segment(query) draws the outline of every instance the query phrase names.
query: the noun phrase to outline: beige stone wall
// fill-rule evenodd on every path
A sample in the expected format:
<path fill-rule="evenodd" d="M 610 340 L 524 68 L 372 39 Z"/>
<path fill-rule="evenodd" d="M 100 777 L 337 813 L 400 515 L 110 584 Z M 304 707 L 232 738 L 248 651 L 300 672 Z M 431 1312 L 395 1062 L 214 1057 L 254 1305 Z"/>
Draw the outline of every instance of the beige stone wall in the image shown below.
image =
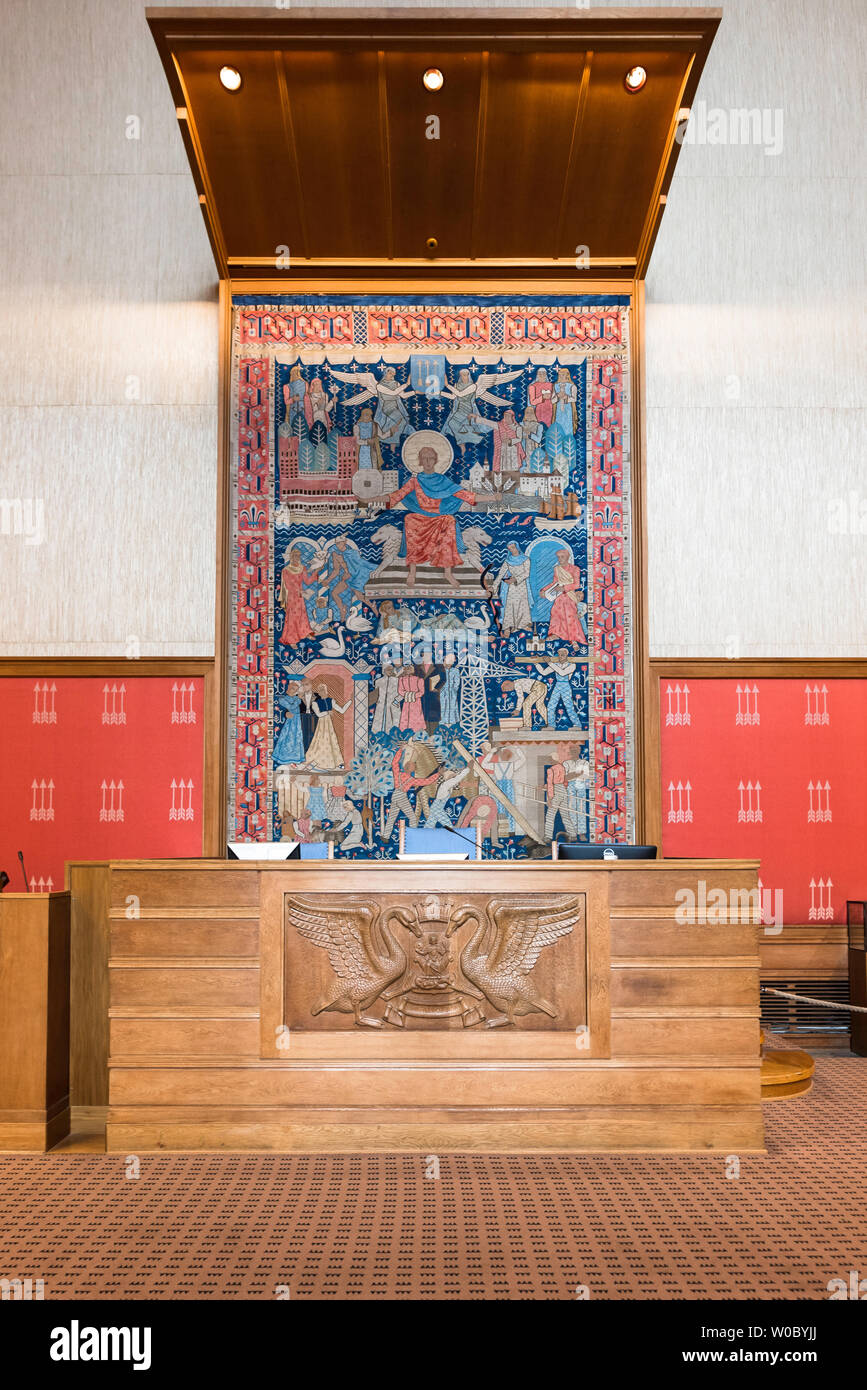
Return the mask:
<path fill-rule="evenodd" d="M 0 325 L 0 498 L 37 504 L 30 518 L 43 543 L 1 533 L 2 655 L 122 654 L 133 641 L 143 656 L 212 653 L 218 351 L 215 272 L 164 76 L 138 0 L 5 0 L 0 13 L 0 171 L 4 297 Z M 782 148 L 772 156 L 760 144 L 689 144 L 682 154 L 648 280 L 647 339 L 648 460 L 651 651 L 656 656 L 864 656 L 864 595 L 867 590 L 867 537 L 852 527 L 866 502 L 865 405 L 863 81 L 857 36 L 863 23 L 862 0 L 725 0 L 724 18 L 700 91 L 707 110 L 767 109 L 772 144 L 779 135 L 774 112 L 782 112 Z"/>

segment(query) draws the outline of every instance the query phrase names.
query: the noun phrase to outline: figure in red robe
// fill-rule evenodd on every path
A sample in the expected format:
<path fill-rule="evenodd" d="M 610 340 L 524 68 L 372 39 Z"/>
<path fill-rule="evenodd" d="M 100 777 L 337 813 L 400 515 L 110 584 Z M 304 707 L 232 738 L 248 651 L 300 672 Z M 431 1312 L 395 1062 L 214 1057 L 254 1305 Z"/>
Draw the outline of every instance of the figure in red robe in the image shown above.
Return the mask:
<path fill-rule="evenodd" d="M 442 569 L 447 582 L 452 585 L 456 583 L 453 570 L 465 548 L 454 515 L 465 501 L 473 506 L 477 500 L 475 494 L 437 471 L 438 456 L 435 448 L 423 447 L 418 452 L 419 471 L 388 498 L 388 507 L 392 508 L 402 501 L 405 505 L 404 532 L 400 555 L 406 558 L 409 574 L 409 587 L 415 587 L 416 565 L 423 563 Z"/>
<path fill-rule="evenodd" d="M 548 377 L 548 370 L 544 367 L 540 367 L 537 372 L 535 380 L 530 384 L 528 391 L 528 403 L 533 406 L 537 421 L 546 427 L 551 425 L 554 413 L 553 386 Z"/>
<path fill-rule="evenodd" d="M 278 600 L 285 613 L 284 626 L 278 641 L 285 644 L 294 645 L 303 639 L 313 635 L 306 606 L 303 589 L 314 582 L 313 576 L 306 571 L 297 549 L 292 549 L 282 570 Z"/>
<path fill-rule="evenodd" d="M 562 638 L 571 643 L 586 643 L 588 637 L 582 616 L 587 607 L 582 600 L 583 589 L 580 568 L 571 562 L 570 552 L 564 550 L 558 551 L 552 584 L 542 590 L 542 597 L 553 598 L 548 630 L 548 638 Z"/>
<path fill-rule="evenodd" d="M 515 420 L 515 412 L 511 409 L 507 409 L 493 432 L 493 469 L 495 473 L 519 471 L 525 457 L 525 452 Z"/>

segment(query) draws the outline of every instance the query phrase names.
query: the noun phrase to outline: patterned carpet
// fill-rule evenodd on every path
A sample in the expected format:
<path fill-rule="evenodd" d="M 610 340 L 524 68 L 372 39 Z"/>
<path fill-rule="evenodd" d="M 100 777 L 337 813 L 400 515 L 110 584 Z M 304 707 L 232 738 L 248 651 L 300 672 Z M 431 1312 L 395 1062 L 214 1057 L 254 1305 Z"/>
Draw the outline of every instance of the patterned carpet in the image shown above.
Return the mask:
<path fill-rule="evenodd" d="M 0 1158 L 0 1277 L 44 1278 L 46 1298 L 275 1298 L 277 1285 L 288 1285 L 292 1299 L 573 1299 L 582 1284 L 594 1299 L 828 1299 L 827 1280 L 867 1268 L 867 1060 L 819 1057 L 811 1094 L 765 1106 L 768 1156 L 742 1158 L 739 1178 L 727 1178 L 724 1156 L 442 1157 L 439 1178 L 426 1177 L 424 1160 L 410 1156 L 145 1156 L 138 1179 L 128 1179 L 123 1156 L 79 1154 Z"/>

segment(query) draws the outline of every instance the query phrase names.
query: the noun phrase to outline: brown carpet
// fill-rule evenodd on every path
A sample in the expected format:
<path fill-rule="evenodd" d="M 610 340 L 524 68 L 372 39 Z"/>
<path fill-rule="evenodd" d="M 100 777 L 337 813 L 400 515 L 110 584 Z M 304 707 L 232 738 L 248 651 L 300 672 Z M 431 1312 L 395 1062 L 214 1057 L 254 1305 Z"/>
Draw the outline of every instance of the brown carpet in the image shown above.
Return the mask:
<path fill-rule="evenodd" d="M 592 1298 L 635 1299 L 827 1299 L 829 1278 L 867 1277 L 867 1060 L 819 1057 L 811 1094 L 765 1106 L 768 1156 L 741 1158 L 740 1178 L 727 1178 L 724 1156 L 442 1157 L 439 1178 L 425 1177 L 425 1160 L 411 1156 L 143 1156 L 139 1179 L 127 1179 L 123 1156 L 79 1154 L 0 1158 L 0 1277 L 44 1278 L 46 1298 L 274 1298 L 277 1285 L 288 1285 L 293 1299 L 339 1300 L 388 1298 L 575 1299 L 578 1285 L 586 1285 Z"/>

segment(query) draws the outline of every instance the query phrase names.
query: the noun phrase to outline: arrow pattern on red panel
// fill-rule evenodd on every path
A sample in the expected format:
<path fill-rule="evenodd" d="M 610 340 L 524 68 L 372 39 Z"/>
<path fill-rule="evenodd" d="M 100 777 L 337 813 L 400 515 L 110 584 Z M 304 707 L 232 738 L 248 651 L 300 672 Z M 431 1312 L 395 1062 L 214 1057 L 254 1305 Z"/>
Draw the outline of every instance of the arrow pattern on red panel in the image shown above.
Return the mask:
<path fill-rule="evenodd" d="M 115 683 L 111 685 L 105 684 L 103 688 L 103 699 L 102 724 L 107 725 L 126 725 L 125 701 L 126 687 L 124 683 L 119 684 Z"/>
<path fill-rule="evenodd" d="M 196 724 L 196 712 L 193 706 L 193 697 L 196 689 L 195 682 L 174 683 L 172 686 L 173 706 L 171 717 L 171 724 Z"/>
<path fill-rule="evenodd" d="M 172 796 L 172 802 L 168 815 L 169 821 L 192 821 L 194 817 L 194 810 L 192 805 L 193 779 L 172 779 L 170 785 Z"/>
<path fill-rule="evenodd" d="M 859 677 L 831 678 L 819 669 L 793 677 L 758 678 L 747 665 L 719 678 L 691 678 L 693 729 L 675 726 L 677 684 L 684 685 L 684 675 L 673 666 L 659 684 L 662 804 L 662 851 L 665 857 L 740 857 L 760 861 L 762 882 L 775 884 L 763 909 L 773 923 L 824 925 L 845 920 L 847 900 L 863 896 L 867 813 L 862 768 L 867 767 L 867 681 Z M 694 820 L 684 824 L 685 792 L 677 791 L 690 777 Z M 751 727 L 745 721 L 761 712 L 761 723 Z M 669 683 L 672 724 L 666 723 Z"/>
<path fill-rule="evenodd" d="M 746 783 L 739 781 L 738 786 L 740 801 L 737 819 L 739 823 L 754 823 L 763 821 L 763 814 L 761 806 L 761 783 L 749 781 Z"/>
<path fill-rule="evenodd" d="M 808 823 L 823 823 L 831 822 L 832 816 L 830 805 L 830 783 L 826 780 L 824 784 L 820 781 L 814 783 L 810 781 L 807 786 L 809 798 L 809 808 L 807 814 Z"/>
<path fill-rule="evenodd" d="M 758 699 L 759 689 L 756 684 L 742 686 L 738 684 L 735 691 L 737 698 L 737 711 L 735 719 L 736 725 L 757 725 L 762 721 L 758 708 Z"/>
<path fill-rule="evenodd" d="M 692 787 L 689 781 L 683 782 L 679 781 L 675 783 L 670 781 L 668 785 L 669 799 L 669 805 L 667 818 L 670 823 L 687 823 L 693 821 L 693 812 L 691 804 Z M 677 802 L 675 806 L 675 796 Z"/>
<path fill-rule="evenodd" d="M 54 804 L 54 793 L 55 785 L 52 779 L 47 780 L 43 779 L 39 780 L 34 779 L 31 783 L 32 801 L 29 815 L 30 821 L 53 821 L 55 817 Z"/>
<path fill-rule="evenodd" d="M 123 800 L 124 784 L 122 780 L 106 782 L 105 778 L 101 783 L 101 805 L 98 819 L 102 822 L 122 822 L 124 818 Z"/>
<path fill-rule="evenodd" d="M 833 884 L 830 877 L 817 879 L 811 878 L 809 883 L 810 893 L 810 899 L 809 920 L 833 920 L 834 912 L 831 902 L 831 891 Z"/>
<path fill-rule="evenodd" d="M 41 684 L 37 681 L 34 687 L 34 707 L 31 721 L 36 724 L 56 724 L 57 718 L 55 702 L 57 687 L 55 681 L 50 684 L 46 681 Z"/>
<path fill-rule="evenodd" d="M 188 856 L 201 854 L 202 743 L 200 705 L 204 683 L 178 665 L 173 675 L 139 675 L 133 661 L 101 670 L 99 676 L 62 675 L 50 664 L 25 676 L 6 676 L 0 684 L 0 763 L 4 770 L 0 800 L 0 843 L 23 849 L 27 878 L 16 867 L 10 888 L 36 890 L 57 891 L 63 887 L 65 861 L 136 857 L 144 853 L 156 856 Z M 183 803 L 176 797 L 177 820 L 168 821 L 168 783 L 183 770 Z M 173 682 L 178 686 L 175 709 L 189 718 L 170 726 Z"/>
<path fill-rule="evenodd" d="M 667 726 L 691 725 L 691 716 L 689 708 L 689 687 L 685 682 L 682 686 L 678 683 L 673 687 L 669 684 L 666 688 L 668 707 L 665 721 Z"/>
<path fill-rule="evenodd" d="M 806 708 L 804 718 L 805 725 L 828 725 L 830 721 L 828 702 L 829 693 L 827 685 L 815 685 L 811 687 L 808 683 L 804 688 L 806 699 Z"/>

